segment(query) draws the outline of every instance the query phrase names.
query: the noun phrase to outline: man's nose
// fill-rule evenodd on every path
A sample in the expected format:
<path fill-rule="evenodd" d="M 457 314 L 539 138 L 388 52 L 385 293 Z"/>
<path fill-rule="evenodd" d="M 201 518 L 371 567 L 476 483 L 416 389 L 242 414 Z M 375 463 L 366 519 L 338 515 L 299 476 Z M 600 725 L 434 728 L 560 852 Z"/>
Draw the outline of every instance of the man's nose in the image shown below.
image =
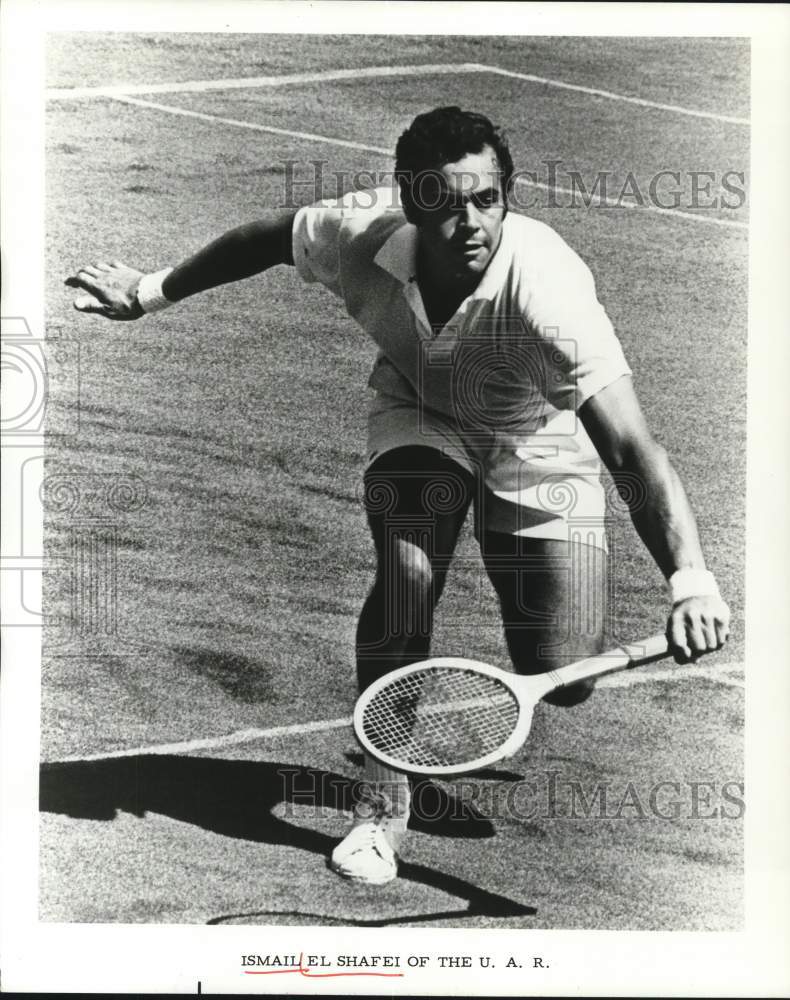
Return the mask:
<path fill-rule="evenodd" d="M 475 231 L 479 228 L 480 220 L 480 216 L 479 211 L 475 205 L 469 200 L 461 210 L 461 224 L 466 230 Z"/>

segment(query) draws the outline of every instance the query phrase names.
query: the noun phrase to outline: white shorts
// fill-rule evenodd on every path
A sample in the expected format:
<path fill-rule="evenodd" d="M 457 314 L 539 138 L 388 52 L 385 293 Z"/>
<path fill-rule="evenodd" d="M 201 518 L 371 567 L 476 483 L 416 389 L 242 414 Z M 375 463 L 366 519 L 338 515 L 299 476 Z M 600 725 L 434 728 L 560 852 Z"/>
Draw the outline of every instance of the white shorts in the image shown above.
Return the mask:
<path fill-rule="evenodd" d="M 487 531 L 530 537 L 561 540 L 607 549 L 605 525 L 606 499 L 600 476 L 600 462 L 583 461 L 575 466 L 556 457 L 536 456 L 533 442 L 502 435 L 475 436 L 471 439 L 439 413 L 420 408 L 413 403 L 378 393 L 372 402 L 368 419 L 368 465 L 393 448 L 418 446 L 435 448 L 472 474 L 482 485 L 476 509 L 476 533 Z"/>

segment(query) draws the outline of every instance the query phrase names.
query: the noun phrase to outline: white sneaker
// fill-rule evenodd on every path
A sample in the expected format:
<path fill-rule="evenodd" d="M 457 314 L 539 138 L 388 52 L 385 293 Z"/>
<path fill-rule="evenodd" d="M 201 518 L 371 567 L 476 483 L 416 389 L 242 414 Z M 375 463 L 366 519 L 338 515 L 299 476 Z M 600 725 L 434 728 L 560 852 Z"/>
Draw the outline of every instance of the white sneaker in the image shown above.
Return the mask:
<path fill-rule="evenodd" d="M 405 781 L 393 787 L 392 782 L 365 786 L 354 811 L 354 825 L 351 831 L 333 851 L 330 861 L 330 868 L 344 878 L 373 885 L 387 884 L 397 876 L 397 849 L 405 832 L 409 814 L 409 792 L 408 785 Z"/>

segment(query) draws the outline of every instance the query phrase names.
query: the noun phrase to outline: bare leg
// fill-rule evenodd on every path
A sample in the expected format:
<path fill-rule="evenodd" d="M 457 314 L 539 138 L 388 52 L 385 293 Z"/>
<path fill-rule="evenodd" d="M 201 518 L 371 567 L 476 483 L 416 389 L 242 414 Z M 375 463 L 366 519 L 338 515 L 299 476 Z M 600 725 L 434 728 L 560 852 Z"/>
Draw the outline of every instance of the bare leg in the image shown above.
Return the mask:
<path fill-rule="evenodd" d="M 481 550 L 488 574 L 499 598 L 507 644 L 515 668 L 519 673 L 532 674 L 541 673 L 602 651 L 606 596 L 606 554 L 599 548 L 556 540 L 526 538 L 488 532 L 482 539 Z M 545 699 L 553 704 L 571 706 L 586 700 L 594 689 L 594 681 L 586 681 L 554 692 Z"/>
<path fill-rule="evenodd" d="M 361 612 L 357 633 L 357 671 L 360 691 L 383 674 L 398 667 L 426 658 L 429 654 L 434 611 L 443 589 L 449 564 L 472 497 L 472 478 L 466 471 L 434 449 L 411 446 L 386 453 L 365 474 L 366 507 L 377 556 L 376 580 Z"/>
<path fill-rule="evenodd" d="M 445 581 L 447 569 L 472 498 L 472 476 L 433 448 L 409 447 L 386 453 L 365 473 L 365 495 L 368 518 L 377 553 L 377 578 L 362 610 L 357 633 L 357 668 L 360 691 L 386 672 L 429 656 L 434 611 Z M 409 820 L 410 792 L 406 776 L 366 758 L 366 785 L 355 807 L 355 823 L 350 833 L 334 850 L 329 865 L 343 877 L 371 884 L 384 884 L 397 875 L 397 851 Z"/>

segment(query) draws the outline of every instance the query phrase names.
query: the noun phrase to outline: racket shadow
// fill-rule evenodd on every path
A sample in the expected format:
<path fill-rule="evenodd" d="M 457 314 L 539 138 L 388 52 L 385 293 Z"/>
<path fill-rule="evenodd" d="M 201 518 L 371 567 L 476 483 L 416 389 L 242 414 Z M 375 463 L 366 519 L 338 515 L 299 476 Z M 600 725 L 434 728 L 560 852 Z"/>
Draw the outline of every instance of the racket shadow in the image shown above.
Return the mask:
<path fill-rule="evenodd" d="M 430 779 L 411 776 L 411 815 L 409 821 L 409 830 L 433 836 L 472 839 L 484 839 L 494 837 L 496 832 L 491 820 L 480 812 L 474 802 Z M 343 756 L 351 763 L 360 768 L 364 767 L 364 759 L 361 754 L 347 753 Z"/>

